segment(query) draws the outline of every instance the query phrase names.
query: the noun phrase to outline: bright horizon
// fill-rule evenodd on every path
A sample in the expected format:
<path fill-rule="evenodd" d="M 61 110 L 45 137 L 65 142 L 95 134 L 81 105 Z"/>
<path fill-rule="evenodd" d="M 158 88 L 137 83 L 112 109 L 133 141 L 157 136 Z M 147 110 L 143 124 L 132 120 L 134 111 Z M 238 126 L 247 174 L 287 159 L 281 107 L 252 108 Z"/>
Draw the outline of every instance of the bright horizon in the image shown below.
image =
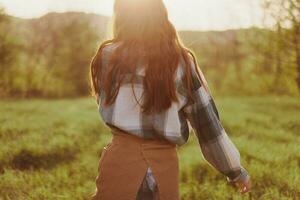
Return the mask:
<path fill-rule="evenodd" d="M 260 6 L 259 0 L 181 0 L 164 0 L 168 10 L 170 18 L 176 27 L 181 30 L 222 30 L 238 28 L 245 28 L 253 26 L 262 26 L 262 22 L 263 12 Z M 113 7 L 113 0 L 71 0 L 46 0 L 20 0 L 0 0 L 0 6 L 3 6 L 8 14 L 18 17 L 27 18 L 33 18 L 42 16 L 50 12 L 57 12 L 78 11 L 103 15 L 110 16 L 112 15 Z"/>

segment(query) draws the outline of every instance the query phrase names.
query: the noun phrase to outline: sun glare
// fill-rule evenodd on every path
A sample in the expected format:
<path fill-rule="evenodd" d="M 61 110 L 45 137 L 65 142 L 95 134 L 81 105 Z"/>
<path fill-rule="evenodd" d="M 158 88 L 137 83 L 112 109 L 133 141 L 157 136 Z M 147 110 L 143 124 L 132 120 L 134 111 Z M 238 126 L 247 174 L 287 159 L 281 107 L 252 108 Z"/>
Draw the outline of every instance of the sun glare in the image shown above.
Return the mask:
<path fill-rule="evenodd" d="M 164 0 L 165 3 L 169 12 L 170 18 L 177 28 L 182 29 L 199 29 L 203 30 L 214 29 L 224 29 L 242 27 L 247 27 L 253 25 L 259 25 L 262 17 L 262 12 L 259 4 L 259 0 L 246 1 L 236 0 Z M 38 17 L 47 13 L 48 12 L 54 12 L 77 11 L 90 12 L 105 15 L 112 15 L 113 9 L 113 0 L 62 0 L 58 1 L 50 0 L 29 0 L 25 1 L 21 0 L 0 0 L 0 5 L 3 5 L 9 14 L 26 18 Z M 132 1 L 139 1 L 137 0 L 129 0 Z"/>

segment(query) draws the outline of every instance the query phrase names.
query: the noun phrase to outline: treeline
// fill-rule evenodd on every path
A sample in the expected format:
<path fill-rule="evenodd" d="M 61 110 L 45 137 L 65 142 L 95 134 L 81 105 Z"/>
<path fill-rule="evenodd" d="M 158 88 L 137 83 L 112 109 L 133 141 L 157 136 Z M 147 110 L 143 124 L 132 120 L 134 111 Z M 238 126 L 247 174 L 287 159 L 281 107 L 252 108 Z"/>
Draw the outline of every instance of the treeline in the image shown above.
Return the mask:
<path fill-rule="evenodd" d="M 91 58 L 104 34 L 103 30 L 97 30 L 94 18 L 100 19 L 94 15 L 88 15 L 77 13 L 58 14 L 54 13 L 50 14 L 38 19 L 26 20 L 9 17 L 2 12 L 0 16 L 0 35 L 1 39 L 0 52 L 0 96 L 27 97 L 65 97 L 86 95 L 89 91 L 88 72 L 88 66 Z"/>
<path fill-rule="evenodd" d="M 243 94 L 276 94 L 299 95 L 300 91 L 300 0 L 261 0 L 265 16 L 263 20 L 266 25 L 266 29 L 258 28 L 254 28 L 239 30 L 232 30 L 220 32 L 207 32 L 205 33 L 193 32 L 181 33 L 182 37 L 185 44 L 196 52 L 200 65 L 206 72 L 216 91 L 220 93 Z"/>
<path fill-rule="evenodd" d="M 300 73 L 296 59 L 296 55 L 291 46 L 292 44 L 278 44 L 278 35 L 277 31 L 255 28 L 250 29 L 236 30 L 231 30 L 220 32 L 208 32 L 200 34 L 196 32 L 185 32 L 181 33 L 184 43 L 196 52 L 200 66 L 207 76 L 213 88 L 217 93 L 226 94 L 234 94 L 238 95 L 245 94 L 249 95 L 264 94 L 291 95 L 299 95 L 300 88 L 297 79 Z"/>
<path fill-rule="evenodd" d="M 90 60 L 101 40 L 107 36 L 108 18 L 97 15 L 78 13 L 66 13 L 62 14 L 52 13 L 37 19 L 26 20 L 7 16 L 2 10 L 0 17 L 0 97 L 60 97 L 83 96 L 89 93 L 88 68 Z M 254 95 L 261 94 L 276 94 L 299 95 L 300 87 L 300 38 L 299 30 L 300 24 L 298 7 L 287 6 L 286 2 L 292 2 L 292 0 L 285 0 L 269 1 L 265 0 L 265 7 L 266 15 L 273 19 L 275 25 L 266 29 L 256 28 L 222 31 L 196 32 L 182 31 L 180 35 L 184 43 L 196 53 L 200 66 L 205 73 L 212 89 L 217 93 L 222 94 Z M 283 9 L 280 16 L 274 11 L 279 8 Z M 288 16 L 293 13 L 294 17 Z M 283 5 L 281 1 L 286 1 Z M 292 13 L 288 9 L 293 9 Z"/>
<path fill-rule="evenodd" d="M 282 84 L 289 88 L 296 85 L 295 89 L 299 95 L 300 87 L 300 0 L 262 0 L 266 16 L 273 20 L 273 33 L 269 39 L 269 43 L 272 43 L 271 50 L 264 50 L 266 55 L 272 58 L 273 64 L 275 69 L 274 74 L 274 83 L 277 87 L 281 87 L 281 90 L 285 91 L 285 87 L 282 87 Z"/>

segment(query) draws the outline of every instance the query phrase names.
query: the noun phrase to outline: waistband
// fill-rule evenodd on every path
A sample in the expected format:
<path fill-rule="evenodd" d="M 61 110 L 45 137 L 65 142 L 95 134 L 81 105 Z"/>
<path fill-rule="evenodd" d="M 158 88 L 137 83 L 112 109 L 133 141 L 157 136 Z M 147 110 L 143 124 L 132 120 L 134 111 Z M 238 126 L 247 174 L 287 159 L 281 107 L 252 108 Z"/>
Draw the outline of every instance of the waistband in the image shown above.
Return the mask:
<path fill-rule="evenodd" d="M 113 135 L 113 141 L 120 141 L 120 140 L 125 142 L 126 139 L 126 142 L 130 142 L 142 144 L 156 144 L 163 145 L 171 147 L 176 147 L 176 144 L 174 144 L 167 140 L 162 137 L 156 136 L 153 138 L 146 139 L 135 135 L 133 135 L 125 131 L 119 129 L 115 127 L 110 127 Z"/>

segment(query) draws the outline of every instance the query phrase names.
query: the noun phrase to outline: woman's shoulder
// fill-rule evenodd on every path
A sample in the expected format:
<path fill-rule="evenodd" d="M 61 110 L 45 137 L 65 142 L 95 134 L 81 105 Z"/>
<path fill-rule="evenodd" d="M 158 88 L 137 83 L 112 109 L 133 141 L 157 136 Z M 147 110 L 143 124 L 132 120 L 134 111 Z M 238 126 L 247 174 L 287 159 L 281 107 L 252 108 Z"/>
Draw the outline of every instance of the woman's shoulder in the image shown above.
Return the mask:
<path fill-rule="evenodd" d="M 99 50 L 99 54 L 98 54 L 100 59 L 101 59 L 103 63 L 107 63 L 110 58 L 112 54 L 119 45 L 119 43 L 118 42 L 106 41 L 104 42 L 100 45 L 98 52 Z"/>
<path fill-rule="evenodd" d="M 121 42 L 116 42 L 112 40 L 109 40 L 104 42 L 100 45 L 103 46 L 102 49 L 103 52 L 110 53 L 114 51 L 119 45 L 120 47 Z"/>
<path fill-rule="evenodd" d="M 118 42 L 105 42 L 101 44 L 102 50 L 102 54 L 110 54 L 118 47 L 120 43 Z"/>
<path fill-rule="evenodd" d="M 190 53 L 192 52 L 188 50 L 185 50 L 185 57 L 182 53 L 180 56 L 179 59 L 179 64 L 177 72 L 180 77 L 183 77 L 187 69 L 185 69 L 189 66 L 192 72 L 193 73 L 194 73 L 196 69 L 195 69 L 196 67 L 195 58 L 193 54 L 194 53 Z"/>
<path fill-rule="evenodd" d="M 103 50 L 106 51 L 112 51 L 117 48 L 120 44 L 120 42 L 108 41 L 109 42 L 105 42 L 101 45 L 103 45 Z"/>

